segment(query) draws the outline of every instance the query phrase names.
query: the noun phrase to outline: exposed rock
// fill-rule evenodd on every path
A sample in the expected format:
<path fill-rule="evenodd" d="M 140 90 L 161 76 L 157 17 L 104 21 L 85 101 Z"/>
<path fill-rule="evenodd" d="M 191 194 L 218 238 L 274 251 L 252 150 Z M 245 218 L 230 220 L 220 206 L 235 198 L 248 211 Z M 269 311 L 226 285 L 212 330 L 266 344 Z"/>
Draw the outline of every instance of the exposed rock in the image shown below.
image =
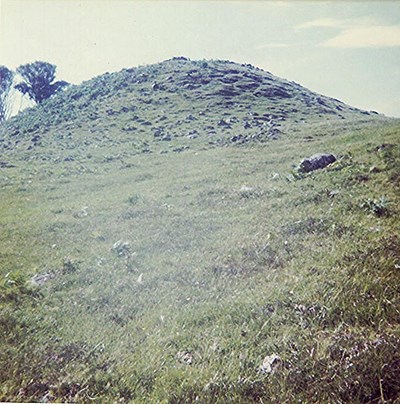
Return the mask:
<path fill-rule="evenodd" d="M 137 128 L 133 126 L 126 126 L 121 129 L 124 131 L 131 132 L 136 130 Z"/>
<path fill-rule="evenodd" d="M 218 122 L 218 126 L 229 128 L 231 128 L 231 127 L 230 123 L 223 119 L 222 119 Z"/>
<path fill-rule="evenodd" d="M 226 118 L 226 123 L 231 124 L 238 123 L 239 121 L 239 119 L 237 117 L 233 116 L 229 117 L 227 120 Z"/>
<path fill-rule="evenodd" d="M 246 120 L 243 122 L 243 127 L 244 129 L 248 129 L 252 127 L 250 123 Z"/>
<path fill-rule="evenodd" d="M 153 131 L 153 136 L 156 137 L 161 137 L 164 133 L 164 128 L 160 127 L 158 128 L 154 128 Z"/>
<path fill-rule="evenodd" d="M 174 152 L 180 153 L 181 152 L 188 149 L 190 147 L 186 146 L 182 146 L 184 147 L 177 147 L 172 150 Z"/>
<path fill-rule="evenodd" d="M 0 161 L 0 168 L 11 168 L 16 167 L 16 166 L 5 161 Z"/>
<path fill-rule="evenodd" d="M 290 98 L 291 96 L 289 93 L 282 88 L 277 86 L 273 87 L 263 88 L 254 93 L 257 97 L 276 98 Z"/>
<path fill-rule="evenodd" d="M 199 88 L 202 86 L 199 84 L 187 83 L 183 83 L 182 86 L 184 89 L 189 90 L 194 90 Z"/>
<path fill-rule="evenodd" d="M 189 61 L 190 59 L 184 56 L 174 56 L 172 59 L 172 60 L 177 61 Z"/>
<path fill-rule="evenodd" d="M 172 140 L 172 136 L 170 134 L 166 134 L 162 136 L 161 140 L 164 141 L 170 141 Z"/>
<path fill-rule="evenodd" d="M 319 153 L 321 154 L 316 154 L 308 158 L 302 160 L 299 166 L 298 171 L 304 173 L 312 171 L 323 168 L 336 161 L 336 157 L 332 154 L 326 153 Z"/>
<path fill-rule="evenodd" d="M 187 137 L 187 138 L 192 139 L 194 139 L 198 137 L 198 131 L 196 130 L 192 130 L 188 132 Z"/>
<path fill-rule="evenodd" d="M 184 119 L 187 121 L 192 121 L 197 120 L 197 118 L 191 114 L 190 114 Z"/>
<path fill-rule="evenodd" d="M 42 136 L 36 135 L 32 137 L 31 140 L 34 144 L 38 143 L 40 141 L 41 137 Z"/>
<path fill-rule="evenodd" d="M 240 76 L 235 76 L 236 75 L 232 76 L 226 76 L 221 78 L 220 81 L 226 84 L 231 84 L 235 83 L 240 80 Z"/>
<path fill-rule="evenodd" d="M 244 91 L 250 90 L 250 91 L 254 90 L 260 86 L 261 85 L 257 82 L 247 82 L 249 83 L 237 84 L 237 86 L 238 88 Z"/>
<path fill-rule="evenodd" d="M 238 96 L 240 95 L 240 91 L 239 91 L 232 86 L 226 86 L 221 89 L 217 91 L 216 90 L 216 94 L 224 97 L 233 97 Z"/>
<path fill-rule="evenodd" d="M 240 134 L 238 135 L 236 135 L 230 138 L 230 141 L 234 143 L 244 143 L 248 141 L 248 139 L 247 137 Z"/>
<path fill-rule="evenodd" d="M 280 137 L 281 133 L 280 129 L 279 129 L 275 127 L 272 127 L 268 129 L 267 136 L 270 139 L 276 140 L 277 139 Z"/>

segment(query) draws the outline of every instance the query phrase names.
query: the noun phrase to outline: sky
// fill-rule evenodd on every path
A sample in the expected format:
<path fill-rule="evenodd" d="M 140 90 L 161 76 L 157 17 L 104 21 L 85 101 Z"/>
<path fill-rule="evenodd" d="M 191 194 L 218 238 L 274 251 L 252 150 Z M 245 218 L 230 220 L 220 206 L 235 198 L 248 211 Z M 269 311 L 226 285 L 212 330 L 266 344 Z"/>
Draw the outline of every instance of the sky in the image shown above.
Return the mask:
<path fill-rule="evenodd" d="M 175 56 L 186 56 L 193 60 L 220 59 L 252 64 L 285 79 L 292 80 L 316 92 L 339 99 L 355 107 L 377 111 L 386 115 L 400 117 L 400 1 L 289 1 L 235 0 L 202 1 L 182 0 L 178 1 L 124 0 L 0 0 L 0 64 L 15 70 L 19 65 L 41 60 L 57 65 L 57 78 L 76 84 L 108 71 L 113 72 L 126 68 L 160 62 Z"/>

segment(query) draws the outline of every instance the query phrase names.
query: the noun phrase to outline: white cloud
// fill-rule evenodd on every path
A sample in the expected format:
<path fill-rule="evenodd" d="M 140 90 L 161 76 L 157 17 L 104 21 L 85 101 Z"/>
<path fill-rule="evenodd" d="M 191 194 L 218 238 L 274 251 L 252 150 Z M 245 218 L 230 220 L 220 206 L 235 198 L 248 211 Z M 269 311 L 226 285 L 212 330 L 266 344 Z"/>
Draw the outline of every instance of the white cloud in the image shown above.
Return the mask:
<path fill-rule="evenodd" d="M 347 25 L 347 21 L 330 18 L 321 18 L 319 19 L 311 20 L 297 26 L 295 27 L 298 29 L 319 28 L 323 28 L 327 27 L 330 28 L 341 28 Z"/>
<path fill-rule="evenodd" d="M 377 20 L 372 17 L 366 16 L 350 19 L 321 18 L 307 21 L 295 27 L 297 30 L 327 28 L 335 28 L 339 31 L 336 36 L 330 38 L 319 44 L 320 46 L 334 48 L 366 48 L 395 47 L 400 46 L 400 25 L 386 25 L 380 24 Z"/>
<path fill-rule="evenodd" d="M 384 26 L 374 25 L 376 26 L 364 26 L 344 29 L 336 36 L 321 43 L 321 46 L 335 48 L 368 48 L 391 47 L 395 47 L 400 46 L 400 25 Z"/>

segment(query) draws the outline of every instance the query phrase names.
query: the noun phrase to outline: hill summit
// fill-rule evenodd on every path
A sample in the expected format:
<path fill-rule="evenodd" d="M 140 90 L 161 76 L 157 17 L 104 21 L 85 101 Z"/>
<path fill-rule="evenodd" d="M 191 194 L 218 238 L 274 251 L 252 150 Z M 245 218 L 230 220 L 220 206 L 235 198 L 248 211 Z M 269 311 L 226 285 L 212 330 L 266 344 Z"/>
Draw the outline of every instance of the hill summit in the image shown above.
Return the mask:
<path fill-rule="evenodd" d="M 319 121 L 335 121 L 375 117 L 377 113 L 364 111 L 347 105 L 338 100 L 317 94 L 294 82 L 285 80 L 252 65 L 219 60 L 205 61 L 192 61 L 184 57 L 175 57 L 160 63 L 127 69 L 114 73 L 106 73 L 80 85 L 72 86 L 64 92 L 35 107 L 25 111 L 2 126 L 0 130 L 0 148 L 4 150 L 11 149 L 29 150 L 31 155 L 35 155 L 32 149 L 49 142 L 56 143 L 60 151 L 65 140 L 70 150 L 76 141 L 78 146 L 88 149 L 92 146 L 112 146 L 113 142 L 123 143 L 135 141 L 134 147 L 140 151 L 152 151 L 151 144 L 178 139 L 180 144 L 184 140 L 199 138 L 207 144 L 245 143 L 253 140 L 262 141 L 276 138 L 290 130 L 291 126 Z"/>

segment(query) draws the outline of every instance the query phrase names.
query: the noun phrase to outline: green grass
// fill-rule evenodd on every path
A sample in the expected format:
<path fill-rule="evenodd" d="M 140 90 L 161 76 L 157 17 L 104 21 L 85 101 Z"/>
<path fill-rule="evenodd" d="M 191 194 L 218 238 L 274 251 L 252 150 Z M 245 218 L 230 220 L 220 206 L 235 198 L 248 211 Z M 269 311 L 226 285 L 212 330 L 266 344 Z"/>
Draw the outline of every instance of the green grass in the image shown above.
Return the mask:
<path fill-rule="evenodd" d="M 15 167 L 2 169 L 0 209 L 0 364 L 0 401 L 77 401 L 158 403 L 201 402 L 205 403 L 294 402 L 394 402 L 400 398 L 400 320 L 399 157 L 399 122 L 381 123 L 358 123 L 343 125 L 308 125 L 269 143 L 215 148 L 195 139 L 186 150 L 179 153 L 170 151 L 182 143 L 151 145 L 153 153 L 143 154 L 116 142 L 114 151 L 93 151 L 93 157 L 71 162 L 29 161 L 14 156 Z M 328 168 L 299 177 L 292 169 L 301 159 L 321 150 L 335 153 L 340 159 Z M 282 363 L 273 375 L 258 371 L 266 355 L 279 354 Z M 37 287 L 29 281 L 35 274 L 50 274 L 48 281 Z M 180 352 L 190 352 L 191 365 L 180 359 Z"/>

